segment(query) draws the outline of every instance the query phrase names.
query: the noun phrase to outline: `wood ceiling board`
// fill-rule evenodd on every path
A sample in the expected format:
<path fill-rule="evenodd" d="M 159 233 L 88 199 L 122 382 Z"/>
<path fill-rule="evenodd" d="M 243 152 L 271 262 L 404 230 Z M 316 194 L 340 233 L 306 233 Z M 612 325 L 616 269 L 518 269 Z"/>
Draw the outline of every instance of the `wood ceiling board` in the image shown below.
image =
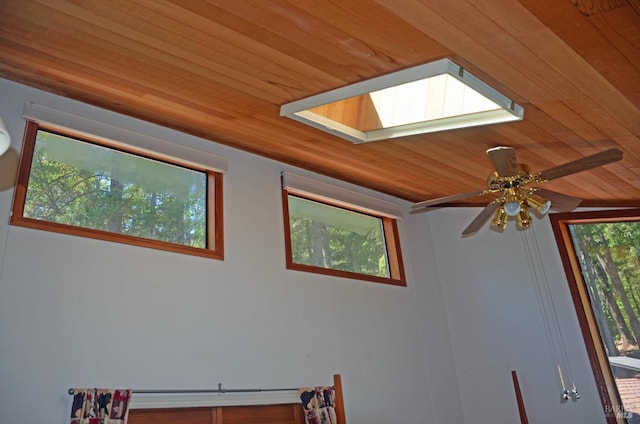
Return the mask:
<path fill-rule="evenodd" d="M 620 58 L 620 54 L 626 51 L 630 56 L 637 56 L 639 51 L 633 51 L 627 48 L 620 48 L 621 45 L 629 44 L 636 49 L 640 47 L 640 15 L 629 6 L 616 8 L 587 17 L 566 1 L 560 1 L 547 4 L 533 0 L 519 0 L 546 25 L 589 62 L 611 77 L 616 77 L 613 66 L 606 70 L 607 62 L 612 62 L 619 66 L 626 66 Z"/>
<path fill-rule="evenodd" d="M 64 18 L 52 18 L 56 13 L 30 13 L 29 20 L 14 22 L 8 30 L 12 33 L 19 33 L 18 27 L 30 27 L 29 38 L 23 41 L 43 52 L 76 63 L 79 58 L 92 57 L 93 61 L 90 66 L 94 68 L 139 85 L 169 87 L 175 90 L 187 90 L 185 97 L 196 95 L 198 91 L 217 88 L 211 84 L 219 84 L 224 87 L 234 87 L 225 89 L 227 96 L 232 96 L 239 90 L 243 93 L 247 93 L 253 98 L 257 97 L 270 102 L 277 102 L 288 93 L 275 85 L 214 61 L 202 59 L 200 55 L 183 53 L 184 51 L 168 43 L 157 42 L 149 43 L 155 37 L 148 37 L 138 40 L 140 32 L 129 30 L 128 37 L 120 34 L 127 34 L 126 28 L 117 22 L 102 22 L 103 26 L 111 28 L 103 29 L 98 25 L 88 28 L 85 22 L 78 23 L 77 19 L 63 14 Z M 60 25 L 51 26 L 46 24 L 46 19 L 60 19 Z M 47 34 L 47 43 L 41 42 L 43 32 Z M 238 62 L 234 62 L 231 66 L 238 66 Z M 13 41 L 21 42 L 16 36 Z M 242 79 L 237 75 L 245 75 Z"/>
<path fill-rule="evenodd" d="M 606 143 L 608 147 L 613 147 L 614 141 L 606 140 L 606 135 L 569 106 L 568 102 L 560 101 L 556 101 L 540 105 L 540 109 L 550 116 L 554 119 L 560 122 L 576 134 L 579 140 L 583 140 L 585 144 L 597 144 L 600 148 L 604 147 L 602 143 Z M 574 104 L 580 103 L 580 99 L 575 100 Z"/>
<path fill-rule="evenodd" d="M 586 94 L 632 128 L 636 134 L 640 134 L 640 113 L 637 106 L 640 102 L 640 79 L 638 79 L 638 68 L 632 65 L 624 55 L 593 25 L 570 4 L 564 1 L 552 2 L 546 5 L 534 0 L 520 0 L 549 27 L 548 31 L 561 38 L 566 44 L 551 47 L 544 39 L 538 45 L 547 52 L 541 53 L 546 57 L 555 57 L 554 61 L 561 71 L 582 88 Z M 587 62 L 590 66 L 584 66 L 583 62 Z"/>
<path fill-rule="evenodd" d="M 19 63 L 27 69 L 29 64 L 39 63 L 36 78 L 47 74 L 54 75 L 66 73 L 70 81 L 66 84 L 85 84 L 94 89 L 109 93 L 114 96 L 125 97 L 134 96 L 142 99 L 145 95 L 153 93 L 154 87 L 147 84 L 148 79 L 138 71 L 135 78 L 129 78 L 124 68 L 105 68 L 91 62 L 90 67 L 85 66 L 86 61 L 81 60 L 77 57 L 72 60 L 69 56 L 62 58 L 54 52 L 44 53 L 40 51 L 34 52 L 25 52 L 26 46 L 14 45 L 11 50 L 3 50 L 4 61 Z M 180 102 L 194 111 L 210 110 L 213 116 L 226 116 L 228 120 L 234 116 L 230 114 L 234 101 L 233 93 L 217 93 L 195 84 L 191 85 L 188 93 L 177 93 L 176 86 L 169 77 L 160 79 L 171 89 L 155 90 L 156 97 L 169 97 L 176 96 L 180 98 Z M 220 107 L 216 110 L 206 101 L 210 98 L 219 99 L 224 95 L 229 102 L 220 102 Z M 3 39 L 0 48 L 9 47 L 9 41 Z M 72 71 L 59 71 L 70 66 L 72 64 Z M 255 99 L 253 104 L 261 104 L 259 100 Z M 117 70 L 118 74 L 112 74 L 113 69 Z M 185 79 L 183 83 L 194 80 Z M 249 100 L 245 98 L 244 103 Z M 196 103 L 199 99 L 201 103 Z"/>
<path fill-rule="evenodd" d="M 404 169 L 403 175 L 406 179 L 412 177 L 416 182 L 425 179 L 431 179 L 441 189 L 429 194 L 437 198 L 443 193 L 442 189 L 449 191 L 460 192 L 477 179 L 484 189 L 485 178 L 478 178 L 479 174 L 472 173 L 467 166 L 455 156 L 455 150 L 451 148 L 446 149 L 449 157 L 444 157 L 439 154 L 443 149 L 433 147 L 429 149 L 432 154 L 428 156 L 422 153 L 423 149 L 412 149 L 410 143 L 403 145 L 396 145 L 393 149 L 389 149 L 385 146 L 375 149 L 376 155 L 391 159 Z M 381 163 L 379 167 L 384 167 L 386 163 Z"/>
<path fill-rule="evenodd" d="M 560 75 L 553 73 L 547 64 L 534 54 L 516 38 L 501 27 L 497 27 L 489 17 L 464 1 L 452 2 L 431 2 L 427 4 L 411 2 L 412 7 L 406 7 L 407 0 L 381 0 L 381 3 L 393 5 L 393 11 L 412 24 L 430 34 L 439 42 L 475 66 L 469 71 L 492 76 L 491 80 L 485 81 L 521 103 L 546 101 L 559 98 L 569 98 L 577 95 L 581 92 L 568 80 Z M 429 22 L 428 26 L 422 23 Z M 508 87 L 508 91 L 503 90 Z"/>
<path fill-rule="evenodd" d="M 255 76 L 259 80 L 265 80 L 274 85 L 283 89 L 286 98 L 299 96 L 318 83 L 317 90 L 324 90 L 327 85 L 342 84 L 342 81 L 330 73 L 319 71 L 317 67 L 311 66 L 268 45 L 261 40 L 240 34 L 237 28 L 231 28 L 206 18 L 207 14 L 219 18 L 218 10 L 212 10 L 211 5 L 195 4 L 189 13 L 180 14 L 182 25 L 189 26 L 186 30 L 181 26 L 176 27 L 174 22 L 173 27 L 177 29 L 166 28 L 175 20 L 176 10 L 183 10 L 179 5 L 164 11 L 168 16 L 156 23 L 164 33 L 164 38 L 174 43 L 178 37 L 177 49 L 183 49 L 198 57 L 206 57 L 211 61 L 218 62 L 231 69 L 231 74 L 241 75 L 245 72 Z M 157 2 L 151 2 L 148 8 L 158 8 Z M 203 13 L 202 15 L 194 13 L 194 11 Z"/>
<path fill-rule="evenodd" d="M 624 8 L 590 17 L 589 20 L 611 43 L 630 63 L 638 69 L 640 69 L 640 16 L 628 8 Z"/>
<path fill-rule="evenodd" d="M 574 102 L 570 101 L 566 103 L 581 116 L 590 122 L 597 128 L 605 134 L 607 139 L 611 140 L 625 152 L 625 158 L 635 163 L 640 162 L 640 137 L 632 132 L 607 111 L 602 108 L 600 104 L 596 103 L 591 98 L 586 101 Z"/>
<path fill-rule="evenodd" d="M 344 84 L 354 82 L 353 76 L 368 77 L 397 68 L 397 64 L 392 59 L 377 51 L 367 44 L 353 38 L 331 26 L 326 24 L 310 15 L 302 13 L 293 13 L 293 8 L 281 8 L 279 2 L 263 2 L 255 5 L 248 2 L 237 1 L 226 3 L 224 8 L 226 12 L 240 17 L 246 21 L 254 22 L 257 29 L 246 34 L 258 40 L 269 40 L 270 44 L 275 42 L 278 48 L 286 52 L 293 48 L 312 52 L 315 58 L 323 60 L 324 64 L 316 63 L 318 67 L 335 64 L 344 67 L 350 71 L 344 74 L 352 77 L 344 80 Z M 347 43 L 348 49 L 343 49 Z M 333 71 L 332 65 L 328 70 Z"/>
<path fill-rule="evenodd" d="M 524 0 L 506 3 L 499 0 L 422 1 L 414 0 L 368 0 L 309 2 L 290 0 L 262 0 L 258 2 L 206 2 L 170 0 L 84 1 L 6 0 L 0 3 L 0 76 L 132 116 L 413 201 L 471 191 L 484 187 L 492 166 L 484 151 L 499 144 L 514 146 L 520 159 L 541 170 L 612 146 L 624 149 L 624 160 L 611 166 L 551 182 L 571 196 L 588 195 L 590 204 L 628 203 L 640 198 L 638 171 L 640 167 L 640 107 L 639 102 L 640 16 L 629 2 L 582 15 L 571 0 Z M 356 145 L 279 115 L 280 106 L 288 101 L 447 56 L 525 107 L 523 122 L 429 134 Z M 464 200 L 464 204 L 487 204 L 487 197 Z"/>
<path fill-rule="evenodd" d="M 367 0 L 354 0 L 346 2 L 333 2 L 331 8 L 326 7 L 326 2 L 302 2 L 287 0 L 288 4 L 294 4 L 300 8 L 347 33 L 353 38 L 359 40 L 366 40 L 367 44 L 377 46 L 378 51 L 393 53 L 394 60 L 405 66 L 413 66 L 450 55 L 452 53 L 430 37 L 412 27 L 408 27 L 398 18 L 394 15 L 389 14 L 387 9 L 373 4 Z M 429 57 L 425 57 L 428 53 Z"/>

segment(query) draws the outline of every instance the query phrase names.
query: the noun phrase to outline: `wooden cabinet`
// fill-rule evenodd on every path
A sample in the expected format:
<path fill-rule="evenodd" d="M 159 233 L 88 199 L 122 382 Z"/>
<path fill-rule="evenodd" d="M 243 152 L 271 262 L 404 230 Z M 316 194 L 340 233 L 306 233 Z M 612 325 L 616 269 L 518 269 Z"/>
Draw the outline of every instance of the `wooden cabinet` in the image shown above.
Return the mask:
<path fill-rule="evenodd" d="M 133 424 L 304 424 L 302 404 L 283 404 L 281 405 L 237 406 L 201 408 L 141 409 L 130 411 L 128 423 Z"/>

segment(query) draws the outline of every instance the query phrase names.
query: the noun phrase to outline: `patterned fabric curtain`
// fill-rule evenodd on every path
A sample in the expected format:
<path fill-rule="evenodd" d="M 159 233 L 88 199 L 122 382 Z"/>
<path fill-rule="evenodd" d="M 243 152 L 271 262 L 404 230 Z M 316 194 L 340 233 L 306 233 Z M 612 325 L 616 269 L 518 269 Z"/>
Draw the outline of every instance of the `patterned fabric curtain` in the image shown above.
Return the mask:
<path fill-rule="evenodd" d="M 70 424 L 126 424 L 128 417 L 128 408 L 132 390 L 83 388 L 75 388 L 70 418 Z"/>
<path fill-rule="evenodd" d="M 334 387 L 315 387 L 313 388 L 300 388 L 299 393 L 304 410 L 305 420 L 306 424 L 337 424 L 335 409 L 335 391 Z"/>

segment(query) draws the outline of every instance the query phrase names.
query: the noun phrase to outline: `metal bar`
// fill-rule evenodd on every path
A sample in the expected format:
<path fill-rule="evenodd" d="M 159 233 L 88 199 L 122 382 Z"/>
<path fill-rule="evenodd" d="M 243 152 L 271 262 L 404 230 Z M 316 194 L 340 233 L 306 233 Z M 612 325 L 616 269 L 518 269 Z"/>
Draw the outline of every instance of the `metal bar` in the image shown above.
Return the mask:
<path fill-rule="evenodd" d="M 132 390 L 132 394 L 200 394 L 221 393 L 219 394 L 228 393 L 249 393 L 264 392 L 287 391 L 298 391 L 298 388 L 278 388 L 256 389 L 224 389 L 219 382 L 218 389 L 154 389 L 140 390 L 136 389 Z M 75 389 L 73 388 L 68 389 L 68 395 L 75 395 Z"/>

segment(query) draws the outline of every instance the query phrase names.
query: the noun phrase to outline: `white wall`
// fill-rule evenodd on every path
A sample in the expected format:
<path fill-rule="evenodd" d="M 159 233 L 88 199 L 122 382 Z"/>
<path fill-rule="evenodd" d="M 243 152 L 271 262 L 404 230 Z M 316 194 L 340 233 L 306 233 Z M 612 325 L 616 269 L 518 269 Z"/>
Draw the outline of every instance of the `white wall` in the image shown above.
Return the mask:
<path fill-rule="evenodd" d="M 81 115 L 90 112 L 111 124 L 206 149 L 229 160 L 229 170 L 224 179 L 225 203 L 225 261 L 220 261 L 17 227 L 8 226 L 12 189 L 0 190 L 0 423 L 67 423 L 71 399 L 66 392 L 69 387 L 130 387 L 139 389 L 216 388 L 219 381 L 227 388 L 264 387 L 293 387 L 330 383 L 333 373 L 342 373 L 348 423 L 463 423 L 457 380 L 464 384 L 469 352 L 452 353 L 445 317 L 445 306 L 458 307 L 459 296 L 445 283 L 445 303 L 439 290 L 433 247 L 429 240 L 427 217 L 407 219 L 401 227 L 409 285 L 405 288 L 285 270 L 279 177 L 282 169 L 312 175 L 266 159 L 93 108 L 0 79 L 0 112 L 12 136 L 12 152 L 0 159 L 4 172 L 16 163 L 25 124 L 20 117 L 25 100 Z M 449 310 L 458 349 L 466 349 L 465 320 Z M 473 410 L 478 401 L 465 387 L 465 413 Z M 456 379 L 453 356 L 463 365 Z M 442 257 L 448 284 L 453 276 Z M 449 238 L 444 227 L 433 234 Z M 393 202 L 391 197 L 368 193 Z M 476 420 L 468 413 L 469 422 L 490 422 Z M 445 240 L 438 247 L 448 249 Z M 468 317 L 481 311 L 476 307 Z"/>
<path fill-rule="evenodd" d="M 0 79 L 0 112 L 12 136 L 12 150 L 0 160 L 0 422 L 66 423 L 70 407 L 69 387 L 215 388 L 220 381 L 226 388 L 283 387 L 330 383 L 332 373 L 342 373 L 348 423 L 512 423 L 519 422 L 510 371 L 517 370 L 530 423 L 578 422 L 601 423 L 604 419 L 548 220 L 534 221 L 529 241 L 535 236 L 542 254 L 554 304 L 540 304 L 521 234 L 510 227 L 503 235 L 484 229 L 471 239 L 458 236 L 478 209 L 443 209 L 404 217 L 401 232 L 409 287 L 403 288 L 285 270 L 279 180 L 281 170 L 313 175 L 286 165 L 93 108 Z M 13 173 L 23 134 L 22 107 L 26 100 L 82 115 L 88 113 L 128 129 L 204 149 L 229 159 L 229 172 L 225 176 L 225 261 L 220 261 L 8 226 L 12 191 L 7 183 Z M 560 403 L 560 389 L 542 308 L 555 308 L 576 384 L 582 396 L 578 402 Z M 388 201 L 398 200 L 365 191 Z"/>
<path fill-rule="evenodd" d="M 439 275 L 464 415 L 467 423 L 519 423 L 510 370 L 517 371 L 529 420 L 534 423 L 604 423 L 604 416 L 571 299 L 568 286 L 548 219 L 540 220 L 535 218 L 531 229 L 523 233 L 510 226 L 502 235 L 485 227 L 474 237 L 461 238 L 460 233 L 480 210 L 479 209 L 442 209 L 429 212 L 429 221 Z M 570 370 L 582 399 L 561 403 L 561 387 L 556 369 L 556 357 L 561 364 L 564 379 Z M 527 258 L 526 245 L 532 246 L 533 258 L 539 251 L 544 267 L 534 266 L 534 274 Z M 567 353 L 569 367 L 562 362 L 562 349 Z M 543 289 L 540 297 L 536 288 L 538 282 Z M 545 283 L 549 289 L 550 296 L 544 296 Z M 560 330 L 555 330 L 556 315 Z"/>

